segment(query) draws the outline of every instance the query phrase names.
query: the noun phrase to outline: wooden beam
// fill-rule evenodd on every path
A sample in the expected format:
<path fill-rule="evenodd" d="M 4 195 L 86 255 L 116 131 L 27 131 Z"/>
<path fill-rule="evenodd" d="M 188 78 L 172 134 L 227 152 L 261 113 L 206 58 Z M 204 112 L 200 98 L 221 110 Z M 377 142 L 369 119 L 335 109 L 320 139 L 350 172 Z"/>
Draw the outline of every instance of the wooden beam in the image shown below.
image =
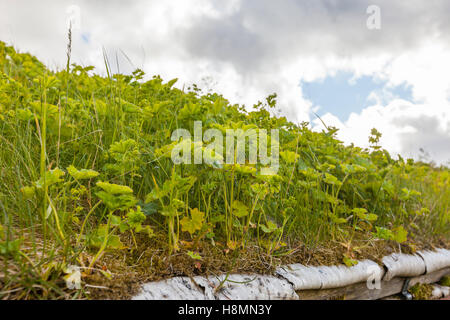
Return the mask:
<path fill-rule="evenodd" d="M 329 300 L 334 299 L 357 300 L 374 300 L 397 294 L 402 291 L 406 278 L 397 277 L 392 279 L 389 281 L 381 281 L 380 289 L 374 289 L 370 290 L 365 282 L 351 285 L 345 287 L 329 289 L 310 290 L 296 291 L 301 300 Z M 445 275 L 450 275 L 450 268 L 446 268 L 428 274 L 416 277 L 410 278 L 409 288 L 410 287 L 418 283 L 425 284 L 429 284 L 437 282 Z"/>

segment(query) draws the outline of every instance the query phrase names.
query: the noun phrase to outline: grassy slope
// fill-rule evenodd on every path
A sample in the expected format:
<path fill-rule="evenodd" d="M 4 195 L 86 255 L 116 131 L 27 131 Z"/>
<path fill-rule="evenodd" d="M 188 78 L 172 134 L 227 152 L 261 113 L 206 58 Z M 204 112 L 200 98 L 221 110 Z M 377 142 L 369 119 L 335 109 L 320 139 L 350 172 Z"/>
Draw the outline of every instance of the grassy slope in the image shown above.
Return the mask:
<path fill-rule="evenodd" d="M 377 257 L 392 250 L 411 250 L 434 244 L 447 245 L 449 236 L 450 169 L 402 159 L 395 160 L 377 145 L 379 134 L 374 130 L 371 137 L 372 148 L 368 150 L 344 145 L 335 138 L 336 130 L 332 127 L 320 133 L 310 131 L 306 123 L 296 125 L 273 115 L 276 108 L 276 96 L 271 96 L 248 112 L 217 94 L 202 94 L 195 86 L 184 91 L 174 88 L 174 81 L 164 83 L 158 76 L 144 83 L 142 71 L 137 70 L 131 75 L 92 76 L 91 69 L 75 65 L 61 72 L 52 72 L 29 54 L 20 54 L 0 41 L 0 284 L 0 298 L 56 298 L 83 297 L 99 293 L 97 289 L 66 290 L 62 278 L 66 267 L 71 264 L 83 266 L 83 280 L 88 283 L 107 283 L 109 271 L 121 273 L 137 281 L 170 275 L 255 270 L 262 272 L 270 270 L 274 264 L 302 259 L 307 263 L 352 263 L 352 259 L 366 255 Z M 259 166 L 174 165 L 170 159 L 171 133 L 179 127 L 193 131 L 193 121 L 202 121 L 204 128 L 280 129 L 281 167 L 276 176 L 259 176 Z M 131 284 L 115 279 L 119 291 Z"/>

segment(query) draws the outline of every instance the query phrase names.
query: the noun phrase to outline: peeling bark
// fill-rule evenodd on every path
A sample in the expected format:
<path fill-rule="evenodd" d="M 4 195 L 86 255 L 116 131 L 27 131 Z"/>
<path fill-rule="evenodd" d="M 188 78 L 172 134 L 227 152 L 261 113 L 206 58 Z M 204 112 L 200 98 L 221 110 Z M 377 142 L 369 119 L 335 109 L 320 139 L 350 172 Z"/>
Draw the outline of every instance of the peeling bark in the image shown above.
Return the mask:
<path fill-rule="evenodd" d="M 406 279 L 410 277 L 410 286 L 419 283 L 435 283 L 444 276 L 450 274 L 450 251 L 445 249 L 439 249 L 435 251 L 425 251 L 419 252 L 415 255 L 393 254 L 382 259 L 386 271 L 376 263 L 370 260 L 364 260 L 352 267 L 340 266 L 327 266 L 311 267 L 298 264 L 293 264 L 277 268 L 274 276 L 267 275 L 236 274 L 213 277 L 196 276 L 192 278 L 186 277 L 176 277 L 161 281 L 144 284 L 140 293 L 132 299 L 139 300 L 175 299 L 184 300 L 259 300 L 288 299 L 325 299 L 342 297 L 349 299 L 379 299 L 400 292 Z M 442 297 L 448 296 L 448 287 L 435 286 L 434 295 Z"/>

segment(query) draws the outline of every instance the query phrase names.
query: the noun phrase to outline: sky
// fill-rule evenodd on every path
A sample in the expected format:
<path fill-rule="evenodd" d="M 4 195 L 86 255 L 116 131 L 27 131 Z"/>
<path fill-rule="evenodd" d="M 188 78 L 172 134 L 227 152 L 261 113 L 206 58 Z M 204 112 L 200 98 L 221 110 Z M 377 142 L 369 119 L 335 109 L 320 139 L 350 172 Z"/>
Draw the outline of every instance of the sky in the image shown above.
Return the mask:
<path fill-rule="evenodd" d="M 390 153 L 450 165 L 450 2 L 446 0 L 423 1 L 419 0 L 400 1 L 332 0 L 235 0 L 97 1 L 66 0 L 52 1 L 0 0 L 0 39 L 16 47 L 19 51 L 32 53 L 52 69 L 63 69 L 66 62 L 67 28 L 70 20 L 73 27 L 72 61 L 83 66 L 94 65 L 97 73 L 104 74 L 103 47 L 107 53 L 114 72 L 128 73 L 137 68 L 143 69 L 149 78 L 159 73 L 165 81 L 178 77 L 178 88 L 195 83 L 206 91 L 213 90 L 222 94 L 232 103 L 245 104 L 248 109 L 276 91 L 280 113 L 295 123 L 309 121 L 314 131 L 325 129 L 316 114 L 329 126 L 339 127 L 338 136 L 344 143 L 367 147 L 370 130 L 375 127 L 382 133 L 381 144 Z M 379 11 L 372 11 L 374 4 Z"/>

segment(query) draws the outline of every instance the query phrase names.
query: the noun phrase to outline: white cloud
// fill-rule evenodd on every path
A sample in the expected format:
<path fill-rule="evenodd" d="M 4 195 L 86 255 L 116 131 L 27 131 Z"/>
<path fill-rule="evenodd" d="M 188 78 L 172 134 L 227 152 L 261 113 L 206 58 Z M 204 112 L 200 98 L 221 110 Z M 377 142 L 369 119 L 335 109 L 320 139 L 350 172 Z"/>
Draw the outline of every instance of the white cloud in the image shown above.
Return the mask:
<path fill-rule="evenodd" d="M 418 159 L 421 155 L 420 148 L 429 153 L 430 159 L 440 164 L 448 163 L 450 159 L 450 104 L 448 93 L 450 86 L 450 74 L 446 72 L 450 67 L 450 61 L 448 60 L 449 48 L 433 39 L 419 48 L 407 51 L 392 60 L 375 74 L 388 80 L 387 88 L 405 83 L 410 85 L 413 97 L 413 102 L 396 99 L 391 101 L 386 105 L 381 105 L 382 98 L 374 91 L 369 97 L 369 101 L 374 102 L 374 105 L 363 110 L 358 114 L 352 113 L 346 121 L 342 122 L 330 113 L 322 117 L 326 124 L 341 128 L 338 137 L 346 143 L 353 142 L 357 145 L 367 147 L 370 130 L 374 127 L 383 134 L 381 145 L 392 153 Z M 313 120 L 315 130 L 320 130 L 324 127 L 319 120 Z"/>
<path fill-rule="evenodd" d="M 321 0 L 275 2 L 270 0 L 223 1 L 215 0 L 132 1 L 134 2 L 72 0 L 50 1 L 0 0 L 0 40 L 14 44 L 20 51 L 29 51 L 51 67 L 65 67 L 67 8 L 71 5 L 80 6 L 81 28 L 74 31 L 72 61 L 80 64 L 96 66 L 98 72 L 105 72 L 101 47 L 106 48 L 112 68 L 116 69 L 116 55 L 122 72 L 128 72 L 139 66 L 149 75 L 159 74 L 165 79 L 179 78 L 178 87 L 192 83 L 201 84 L 205 78 L 213 78 L 214 88 L 234 103 L 244 103 L 249 106 L 277 91 L 279 105 L 292 121 L 310 120 L 310 110 L 317 107 L 303 97 L 300 82 L 322 79 L 339 71 L 353 72 L 356 79 L 366 74 L 387 81 L 387 88 L 406 83 L 411 89 L 414 101 L 408 102 L 389 97 L 390 102 L 383 106 L 380 101 L 386 101 L 385 92 L 374 93 L 370 98 L 375 105 L 352 115 L 344 122 L 329 114 L 323 117 L 326 122 L 342 128 L 340 135 L 344 141 L 365 146 L 369 130 L 374 126 L 383 133 L 382 144 L 388 150 L 416 156 L 422 146 L 439 163 L 449 160 L 450 140 L 449 110 L 450 78 L 449 46 L 450 24 L 447 15 L 450 3 L 444 0 L 431 3 L 415 0 L 405 2 L 377 1 L 381 8 L 382 30 L 369 32 L 366 27 L 366 8 L 372 1 Z M 314 120 L 315 129 L 321 128 Z M 122 53 L 131 59 L 132 65 Z"/>

